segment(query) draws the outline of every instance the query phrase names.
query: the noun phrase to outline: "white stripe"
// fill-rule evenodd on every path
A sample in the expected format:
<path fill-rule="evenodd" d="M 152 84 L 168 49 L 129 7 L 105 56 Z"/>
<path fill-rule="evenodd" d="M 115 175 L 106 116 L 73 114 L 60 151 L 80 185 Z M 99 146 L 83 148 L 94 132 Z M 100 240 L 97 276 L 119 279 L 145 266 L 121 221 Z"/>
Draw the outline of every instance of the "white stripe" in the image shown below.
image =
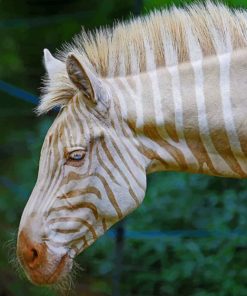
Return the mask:
<path fill-rule="evenodd" d="M 176 159 L 162 147 L 157 143 L 149 139 L 142 135 L 138 135 L 138 140 L 142 142 L 147 147 L 153 151 L 162 159 L 163 159 L 168 163 L 174 168 L 178 168 L 179 166 Z M 113 83 L 115 82 L 111 83 L 111 86 L 117 94 L 119 96 L 117 96 L 120 102 L 121 102 L 125 101 L 125 97 L 123 91 L 118 87 L 117 83 Z M 130 98 L 132 94 L 133 96 L 134 94 L 134 92 L 129 90 L 131 89 L 130 88 L 126 88 L 127 94 Z M 127 109 L 127 104 L 126 107 Z"/>
<path fill-rule="evenodd" d="M 165 70 L 156 71 L 158 70 L 150 72 L 147 73 L 148 77 L 149 76 L 151 84 L 151 88 L 153 93 L 153 95 L 152 99 L 154 100 L 155 116 L 156 128 L 160 136 L 165 140 L 172 146 L 178 149 L 182 153 L 183 153 L 184 147 L 184 143 L 182 142 L 176 142 L 172 139 L 170 137 L 165 128 L 165 116 L 163 112 L 162 111 L 162 99 L 158 82 L 158 80 L 162 80 L 163 74 Z M 149 88 L 149 84 L 145 87 Z M 164 97 L 163 99 L 163 105 L 164 103 Z"/>
<path fill-rule="evenodd" d="M 145 163 L 149 162 L 148 161 L 145 156 L 142 155 L 137 148 L 139 145 L 134 135 L 127 124 L 122 119 L 120 123 L 116 114 L 117 111 L 114 104 L 112 104 L 112 116 L 114 124 L 115 129 L 116 130 L 112 132 L 116 132 L 116 136 L 121 137 L 123 138 L 127 146 L 133 155 L 137 160 L 138 161 L 142 159 L 144 159 Z M 109 92 L 113 95 L 111 96 L 116 97 L 117 95 L 116 90 L 119 94 L 120 93 L 116 85 L 117 90 L 111 83 L 111 85 L 107 85 Z M 128 135 L 127 138 L 124 134 L 124 131 Z M 121 81 L 123 84 L 125 79 Z M 126 87 L 129 86 L 127 83 Z"/>
<path fill-rule="evenodd" d="M 220 64 L 220 87 L 222 99 L 223 110 L 223 114 L 226 130 L 229 140 L 231 149 L 238 161 L 242 169 L 246 174 L 247 168 L 246 158 L 242 150 L 235 126 L 234 119 L 232 112 L 232 108 L 230 90 L 230 74 L 231 54 L 227 53 L 218 57 Z"/>
<path fill-rule="evenodd" d="M 132 164 L 130 163 L 128 163 L 128 167 L 127 166 L 122 160 L 120 157 L 118 152 L 113 145 L 112 141 L 110 140 L 110 136 L 108 136 L 108 141 L 105 141 L 105 143 L 112 156 L 120 171 L 126 178 L 132 189 L 135 191 L 136 186 L 140 187 L 139 186 L 136 182 L 134 178 L 132 176 L 129 169 L 127 168 Z M 133 166 L 131 172 L 134 173 L 134 171 Z M 123 153 L 124 157 L 126 157 L 125 153 L 124 155 Z M 129 186 L 128 184 L 125 185 Z M 143 188 L 140 189 L 143 190 Z M 131 170 L 131 167 L 130 168 Z"/>
<path fill-rule="evenodd" d="M 215 168 L 219 173 L 223 174 L 227 171 L 232 170 L 222 157 L 216 150 L 210 136 L 210 131 L 208 125 L 207 115 L 205 101 L 204 88 L 203 90 L 204 84 L 204 79 L 203 74 L 202 61 L 196 61 L 191 63 L 194 71 L 195 77 L 195 90 L 196 100 L 198 112 L 198 119 L 200 134 L 202 140 L 207 153 L 211 160 Z"/>
<path fill-rule="evenodd" d="M 147 73 L 150 78 L 152 85 L 153 97 L 149 99 L 153 99 L 154 103 L 155 117 L 156 125 L 157 127 L 162 126 L 164 126 L 164 122 L 165 120 L 164 115 L 162 111 L 162 107 L 160 91 L 159 89 L 157 73 L 156 68 L 156 64 L 155 62 L 153 49 L 146 37 L 144 35 L 144 42 L 146 58 L 146 63 Z"/>
<path fill-rule="evenodd" d="M 55 165 L 59 168 L 55 171 L 55 173 L 52 180 L 51 179 L 51 174 L 47 181 L 47 187 L 49 184 L 49 187 L 47 191 L 42 192 L 42 196 L 44 196 L 44 193 L 47 199 L 45 203 L 41 205 L 44 212 L 52 207 L 52 204 L 56 202 L 55 195 L 59 189 L 59 187 L 64 176 L 64 169 L 65 171 L 64 162 L 64 144 L 60 141 L 62 140 L 58 139 L 57 148 L 57 149 L 59 153 L 59 162 Z M 71 147 L 72 143 L 72 141 L 71 143 L 73 137 L 71 137 L 70 132 L 73 129 L 72 122 L 66 121 L 67 126 L 64 126 L 64 130 L 66 142 L 66 147 Z M 53 165 L 53 167 L 48 171 L 52 172 L 54 169 L 54 161 L 50 161 Z M 68 106 L 68 109 L 71 109 L 71 106 Z M 72 112 L 71 115 L 72 117 Z"/>
<path fill-rule="evenodd" d="M 142 86 L 140 78 L 140 75 L 138 75 L 139 69 L 138 61 L 137 60 L 137 56 L 135 53 L 133 48 L 131 46 L 131 71 L 133 74 L 137 74 L 134 76 L 132 76 L 136 86 L 136 95 L 132 95 L 132 96 L 134 99 L 135 104 L 136 108 L 136 113 L 137 117 L 136 124 L 137 130 L 138 128 L 141 132 L 143 129 L 144 123 L 143 114 L 143 110 L 142 93 Z M 123 79 L 122 82 L 125 83 L 125 80 L 128 84 L 128 86 L 125 87 L 127 87 L 132 91 L 130 86 L 129 86 L 128 79 Z"/>
<path fill-rule="evenodd" d="M 179 74 L 178 67 L 176 66 L 171 66 L 173 67 L 168 67 L 167 69 L 171 76 L 172 90 L 172 96 L 174 104 L 175 122 L 176 130 L 178 135 L 179 141 L 183 148 L 181 148 L 182 150 L 187 163 L 190 165 L 188 166 L 194 170 L 192 171 L 197 171 L 199 168 L 199 164 L 197 160 L 194 156 L 187 144 L 184 133 L 183 111 L 183 105 L 181 91 L 180 79 Z"/>
<path fill-rule="evenodd" d="M 46 202 L 50 201 L 52 199 L 49 193 L 51 189 L 51 185 L 55 179 L 51 180 L 51 172 L 53 171 L 54 165 L 54 157 L 53 153 L 51 154 L 50 155 L 50 151 L 54 151 L 52 147 L 54 139 L 54 135 L 53 134 L 53 139 L 51 143 L 51 146 L 47 153 L 48 155 L 47 160 L 48 158 L 47 167 L 43 169 L 46 173 L 46 177 L 43 180 L 42 188 L 39 183 L 36 198 L 38 199 L 33 199 L 32 203 L 29 204 L 31 214 L 34 208 L 38 208 L 40 212 L 43 208 L 43 205 L 41 209 L 41 206 L 44 200 L 44 195 L 46 198 Z M 55 125 L 53 125 L 51 130 L 48 132 L 52 132 L 55 127 Z M 56 173 L 58 174 L 60 170 L 58 169 Z M 62 164 L 63 163 L 58 164 L 61 166 Z"/>
<path fill-rule="evenodd" d="M 188 146 L 185 137 L 184 132 L 183 103 L 181 91 L 181 85 L 178 66 L 178 54 L 175 46 L 172 41 L 172 39 L 168 31 L 163 28 L 164 33 L 162 37 L 164 52 L 165 59 L 167 67 L 167 71 L 168 71 L 171 77 L 172 94 L 172 98 L 174 103 L 175 125 L 179 141 L 183 147 L 182 150 L 187 163 L 190 165 L 188 166 L 194 170 L 192 171 L 197 171 L 199 167 L 199 163 Z"/>
<path fill-rule="evenodd" d="M 120 116 L 122 116 L 123 120 L 127 120 L 128 116 L 127 117 L 127 112 L 128 108 L 127 107 L 127 103 L 125 99 L 125 98 L 120 95 L 119 94 L 117 90 L 116 91 L 117 95 L 116 99 L 118 100 L 120 108 L 121 113 Z M 117 86 L 116 85 L 116 81 L 112 79 L 110 80 L 109 81 L 109 82 L 113 87 L 115 90 Z"/>
<path fill-rule="evenodd" d="M 134 104 L 135 104 L 136 117 L 136 127 L 140 132 L 143 131 L 144 124 L 143 113 L 143 105 L 141 95 L 141 84 L 139 75 L 137 75 L 128 79 L 127 79 L 124 77 L 123 76 L 120 80 L 125 87 L 130 94 L 131 92 L 131 98 Z M 134 80 L 134 81 L 136 85 L 136 92 L 134 92 L 130 85 L 128 81 L 130 79 Z"/>
<path fill-rule="evenodd" d="M 195 79 L 195 89 L 196 101 L 198 112 L 198 119 L 200 134 L 203 143 L 208 155 L 212 162 L 214 167 L 220 174 L 224 175 L 226 171 L 232 170 L 221 155 L 216 150 L 211 138 L 208 123 L 204 90 L 204 82 L 203 65 L 202 63 L 203 59 L 203 55 L 202 50 L 198 41 L 188 27 L 187 29 L 187 40 L 188 44 L 191 63 L 194 71 Z"/>

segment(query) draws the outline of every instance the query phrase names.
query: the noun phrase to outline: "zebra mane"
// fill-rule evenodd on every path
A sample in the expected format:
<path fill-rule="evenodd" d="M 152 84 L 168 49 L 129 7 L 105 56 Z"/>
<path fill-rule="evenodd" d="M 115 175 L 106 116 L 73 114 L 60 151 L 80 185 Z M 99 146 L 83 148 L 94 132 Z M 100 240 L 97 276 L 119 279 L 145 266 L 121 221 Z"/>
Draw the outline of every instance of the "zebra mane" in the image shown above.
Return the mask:
<path fill-rule="evenodd" d="M 190 60 L 189 49 L 189 44 L 196 41 L 200 46 L 202 50 L 203 56 L 215 55 L 233 51 L 247 46 L 247 12 L 243 10 L 231 10 L 222 4 L 215 4 L 208 0 L 206 3 L 196 4 L 182 8 L 171 7 L 173 8 L 153 12 L 147 16 L 135 18 L 125 22 L 119 22 L 112 28 L 102 28 L 93 32 L 86 32 L 82 30 L 81 34 L 76 37 L 72 44 L 66 45 L 63 50 L 58 53 L 57 57 L 65 63 L 66 58 L 69 52 L 74 53 L 84 66 L 85 63 L 100 79 L 120 76 L 135 75 L 147 71 L 151 71 L 161 67 L 170 66 L 185 62 Z M 57 106 L 65 106 L 73 96 L 78 91 L 69 79 L 66 70 L 66 66 L 60 73 L 45 81 L 44 94 L 38 109 L 38 113 L 44 113 Z"/>

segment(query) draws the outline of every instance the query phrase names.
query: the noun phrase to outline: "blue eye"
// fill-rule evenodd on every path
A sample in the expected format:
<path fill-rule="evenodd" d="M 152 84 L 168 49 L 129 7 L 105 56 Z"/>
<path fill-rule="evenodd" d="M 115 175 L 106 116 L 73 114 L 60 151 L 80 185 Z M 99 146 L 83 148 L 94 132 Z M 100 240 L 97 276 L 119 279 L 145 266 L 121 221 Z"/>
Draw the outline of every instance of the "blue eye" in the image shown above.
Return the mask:
<path fill-rule="evenodd" d="M 65 155 L 66 159 L 64 164 L 69 166 L 78 167 L 82 166 L 84 158 L 86 153 L 86 149 L 81 148 L 77 147 L 79 148 L 74 148 L 74 150 L 66 153 L 66 149 L 65 151 Z M 71 151 L 71 148 L 70 149 Z"/>
<path fill-rule="evenodd" d="M 81 150 L 75 150 L 77 151 L 73 151 L 69 154 L 69 158 L 70 160 L 79 161 L 83 159 L 85 155 L 85 151 Z"/>

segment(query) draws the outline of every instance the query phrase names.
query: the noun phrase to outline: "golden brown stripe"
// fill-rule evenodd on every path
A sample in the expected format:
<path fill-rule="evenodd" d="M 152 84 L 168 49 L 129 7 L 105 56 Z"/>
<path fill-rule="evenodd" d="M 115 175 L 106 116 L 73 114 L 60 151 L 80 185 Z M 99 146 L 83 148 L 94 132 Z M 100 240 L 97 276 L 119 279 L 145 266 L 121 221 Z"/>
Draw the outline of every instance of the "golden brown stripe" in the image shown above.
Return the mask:
<path fill-rule="evenodd" d="M 102 199 L 100 191 L 95 187 L 89 186 L 88 187 L 81 189 L 73 190 L 69 192 L 57 197 L 59 199 L 67 199 L 83 195 L 89 194 L 93 194 L 97 196 L 97 198 Z"/>
<path fill-rule="evenodd" d="M 123 218 L 123 215 L 119 206 L 111 189 L 106 181 L 104 177 L 96 173 L 95 176 L 97 176 L 101 181 L 102 182 L 107 193 L 107 197 L 108 197 L 111 203 L 115 209 L 119 218 L 119 219 Z"/>
<path fill-rule="evenodd" d="M 60 206 L 55 208 L 51 208 L 48 213 L 47 215 L 49 215 L 53 212 L 58 212 L 62 210 L 66 210 L 73 211 L 84 208 L 88 208 L 88 209 L 92 210 L 93 213 L 96 219 L 99 217 L 97 208 L 93 203 L 87 202 L 80 202 L 78 203 L 73 205 L 73 204 L 68 205 L 64 206 Z"/>
<path fill-rule="evenodd" d="M 195 88 L 191 86 L 195 86 L 195 79 L 193 70 L 192 66 L 188 63 L 179 65 L 179 69 L 181 85 L 181 94 L 183 99 L 184 117 L 184 133 L 187 144 L 193 154 L 198 161 L 200 167 L 198 173 L 205 173 L 205 163 L 210 171 L 206 172 L 209 174 L 214 175 L 219 175 L 219 172 L 215 168 L 205 148 L 200 135 L 198 116 L 199 116 L 197 108 Z"/>
<path fill-rule="evenodd" d="M 206 110 L 208 119 L 208 123 L 210 131 L 210 135 L 213 143 L 216 150 L 222 157 L 233 171 L 240 176 L 244 173 L 243 172 L 231 149 L 227 133 L 222 110 L 223 110 L 222 99 L 220 89 L 220 69 L 219 63 L 217 57 L 209 58 L 203 63 L 204 81 L 204 91 L 206 98 Z"/>

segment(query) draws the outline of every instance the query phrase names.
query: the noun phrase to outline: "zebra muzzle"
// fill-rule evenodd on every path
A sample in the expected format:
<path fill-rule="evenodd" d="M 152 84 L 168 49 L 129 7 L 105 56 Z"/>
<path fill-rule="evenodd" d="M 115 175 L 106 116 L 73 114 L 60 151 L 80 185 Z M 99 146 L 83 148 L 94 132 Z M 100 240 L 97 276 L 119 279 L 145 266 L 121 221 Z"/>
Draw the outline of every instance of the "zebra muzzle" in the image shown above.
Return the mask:
<path fill-rule="evenodd" d="M 50 285 L 55 283 L 59 281 L 70 269 L 71 261 L 68 255 L 66 254 L 62 256 L 54 254 L 49 251 L 45 242 L 37 243 L 31 241 L 24 229 L 19 234 L 17 246 L 17 256 L 26 274 L 30 281 L 37 285 Z"/>

